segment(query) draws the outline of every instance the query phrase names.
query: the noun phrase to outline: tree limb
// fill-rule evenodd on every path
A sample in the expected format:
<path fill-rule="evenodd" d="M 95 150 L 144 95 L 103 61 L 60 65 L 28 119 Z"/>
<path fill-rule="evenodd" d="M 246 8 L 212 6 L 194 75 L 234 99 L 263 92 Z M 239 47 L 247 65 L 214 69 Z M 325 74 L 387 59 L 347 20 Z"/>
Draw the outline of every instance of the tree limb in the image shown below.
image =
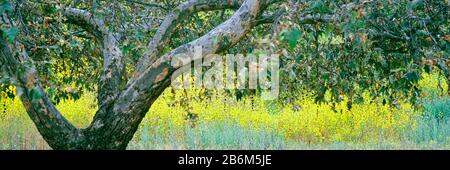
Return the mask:
<path fill-rule="evenodd" d="M 117 93 L 118 93 L 124 70 L 123 55 L 118 45 L 119 35 L 116 34 L 109 31 L 102 20 L 95 19 L 92 14 L 87 11 L 79 9 L 71 8 L 64 8 L 63 13 L 69 20 L 72 23 L 81 27 L 88 32 L 96 36 L 97 40 L 102 44 L 103 62 L 103 66 L 102 71 L 101 78 L 98 83 L 98 100 L 100 109 L 102 105 L 107 105 L 115 99 Z"/>
<path fill-rule="evenodd" d="M 338 17 L 335 15 L 323 15 L 317 14 L 319 15 L 309 15 L 301 17 L 298 18 L 299 25 L 300 24 L 313 24 L 318 22 L 322 22 L 329 23 L 338 21 Z"/>
<path fill-rule="evenodd" d="M 153 7 L 162 9 L 167 11 L 168 9 L 162 5 L 160 4 L 154 3 L 150 3 L 137 0 L 123 0 L 130 3 L 133 3 L 141 5 L 148 7 Z"/>
<path fill-rule="evenodd" d="M 258 19 L 253 22 L 253 25 L 270 24 L 271 24 L 277 21 L 282 15 L 283 13 L 284 15 L 284 11 L 278 11 L 273 14 L 271 15 L 263 15 L 258 18 Z"/>
<path fill-rule="evenodd" d="M 109 32 L 103 21 L 98 19 L 95 19 L 93 15 L 89 12 L 84 10 L 73 8 L 66 8 L 62 9 L 63 16 L 64 14 L 71 22 L 72 23 L 81 27 L 86 31 L 89 32 L 98 38 L 101 39 L 106 35 L 109 33 Z"/>

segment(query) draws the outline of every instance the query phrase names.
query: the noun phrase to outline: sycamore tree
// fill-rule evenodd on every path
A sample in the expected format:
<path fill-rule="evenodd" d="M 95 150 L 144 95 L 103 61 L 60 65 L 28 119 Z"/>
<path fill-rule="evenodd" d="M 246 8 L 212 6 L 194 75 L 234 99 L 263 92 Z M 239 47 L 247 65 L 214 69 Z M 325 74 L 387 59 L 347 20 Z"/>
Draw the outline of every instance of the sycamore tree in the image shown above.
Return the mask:
<path fill-rule="evenodd" d="M 281 55 L 281 93 L 279 101 L 293 101 L 302 88 L 313 92 L 317 97 L 317 101 L 322 101 L 325 92 L 330 91 L 335 102 L 339 102 L 343 95 L 349 96 L 350 101 L 359 101 L 361 91 L 370 91 L 374 97 L 383 97 L 392 104 L 403 95 L 415 101 L 419 93 L 415 84 L 420 78 L 422 72 L 436 69 L 449 80 L 449 46 L 448 1 L 396 0 L 367 1 L 353 0 L 316 0 L 312 1 L 296 0 L 149 0 L 94 0 L 90 1 L 42 0 L 0 0 L 0 36 L 1 94 L 11 98 L 17 95 L 21 100 L 29 116 L 52 149 L 125 149 L 145 115 L 155 101 L 171 83 L 171 76 L 186 63 L 172 64 L 173 57 L 181 55 L 193 56 L 195 47 L 202 47 L 202 59 L 225 53 L 256 53 L 262 49 Z M 98 109 L 90 125 L 83 129 L 73 126 L 54 106 L 61 100 L 78 98 L 86 91 L 96 92 Z M 236 90 L 237 94 L 256 95 L 251 90 Z"/>

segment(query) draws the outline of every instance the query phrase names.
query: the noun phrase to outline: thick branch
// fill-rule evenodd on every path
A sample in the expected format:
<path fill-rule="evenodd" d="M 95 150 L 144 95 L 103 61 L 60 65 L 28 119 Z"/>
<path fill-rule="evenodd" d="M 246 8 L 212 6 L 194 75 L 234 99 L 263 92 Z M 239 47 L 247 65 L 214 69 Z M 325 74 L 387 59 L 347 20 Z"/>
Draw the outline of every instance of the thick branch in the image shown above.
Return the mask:
<path fill-rule="evenodd" d="M 106 104 L 107 106 L 111 102 L 113 102 L 120 89 L 120 83 L 121 83 L 124 70 L 124 64 L 122 51 L 120 50 L 118 42 L 116 38 L 113 34 L 108 34 L 103 40 L 102 46 L 103 46 L 102 53 L 103 51 L 103 59 L 104 57 L 102 72 L 101 77 L 98 83 L 98 98 L 99 106 Z"/>
<path fill-rule="evenodd" d="M 73 8 L 64 8 L 62 11 L 64 15 L 68 18 L 70 22 L 81 27 L 85 30 L 96 36 L 96 38 L 102 39 L 106 34 L 107 36 L 109 32 L 105 25 L 103 21 L 98 19 L 95 19 L 93 15 L 87 11 L 79 9 Z"/>
<path fill-rule="evenodd" d="M 121 51 L 119 48 L 118 39 L 119 35 L 117 35 L 109 31 L 102 20 L 95 19 L 92 14 L 87 11 L 82 10 L 73 8 L 65 8 L 62 13 L 68 18 L 70 22 L 77 25 L 81 27 L 85 30 L 96 36 L 97 40 L 102 44 L 103 60 L 103 65 L 101 78 L 98 83 L 98 102 L 101 109 L 103 105 L 108 105 L 113 102 L 116 95 L 118 93 L 124 69 L 123 56 Z"/>

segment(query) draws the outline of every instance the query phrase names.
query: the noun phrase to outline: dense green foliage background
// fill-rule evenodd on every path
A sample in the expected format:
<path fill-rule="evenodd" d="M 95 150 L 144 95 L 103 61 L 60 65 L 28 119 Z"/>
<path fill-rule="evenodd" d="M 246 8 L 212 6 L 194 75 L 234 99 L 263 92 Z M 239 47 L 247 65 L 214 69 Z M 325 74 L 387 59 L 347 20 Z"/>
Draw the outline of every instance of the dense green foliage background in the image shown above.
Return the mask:
<path fill-rule="evenodd" d="M 449 78 L 449 46 L 448 1 L 403 0 L 389 1 L 338 1 L 317 0 L 281 2 L 265 12 L 277 14 L 277 23 L 261 25 L 251 31 L 250 35 L 226 53 L 257 53 L 261 51 L 282 54 L 282 91 L 288 92 L 280 99 L 288 102 L 301 95 L 291 93 L 292 89 L 304 89 L 315 92 L 318 101 L 323 101 L 325 92 L 330 89 L 333 97 L 332 101 L 340 102 L 344 94 L 354 101 L 361 102 L 361 91 L 370 91 L 374 97 L 381 96 L 389 103 L 394 104 L 400 98 L 406 96 L 411 98 L 411 102 L 415 103 L 421 91 L 415 85 L 424 71 L 428 72 L 438 68 L 445 77 Z M 31 56 L 37 64 L 44 84 L 50 96 L 58 103 L 61 99 L 78 98 L 84 91 L 94 91 L 101 71 L 101 53 L 94 37 L 76 26 L 66 22 L 67 19 L 58 12 L 57 6 L 63 7 L 67 6 L 85 9 L 93 13 L 95 17 L 103 19 L 108 28 L 123 33 L 121 50 L 126 57 L 127 73 L 126 79 L 132 75 L 138 57 L 145 53 L 146 46 L 165 15 L 183 1 L 129 1 L 125 0 L 115 1 L 18 1 L 2 0 L 0 10 L 13 12 L 19 27 L 7 30 L 2 29 L 2 35 L 12 39 L 18 39 L 25 44 Z M 231 15 L 233 11 L 228 9 L 193 14 L 180 23 L 166 51 L 199 37 Z M 8 90 L 10 80 L 3 74 L 1 90 L 11 97 L 14 93 Z M 247 91 L 239 91 L 231 94 L 254 94 Z M 308 21 L 308 17 L 317 19 Z"/>

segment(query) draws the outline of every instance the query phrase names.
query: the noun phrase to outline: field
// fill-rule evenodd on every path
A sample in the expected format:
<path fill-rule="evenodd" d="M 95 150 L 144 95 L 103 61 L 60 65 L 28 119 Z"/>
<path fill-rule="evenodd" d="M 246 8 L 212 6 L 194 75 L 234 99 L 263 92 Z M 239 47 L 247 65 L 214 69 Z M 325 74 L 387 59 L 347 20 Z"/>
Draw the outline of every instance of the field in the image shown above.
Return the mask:
<path fill-rule="evenodd" d="M 447 94 L 446 90 L 438 89 L 439 78 L 436 74 L 425 75 L 418 85 L 424 93 L 422 97 L 423 108 L 415 109 L 407 101 L 399 102 L 398 108 L 389 107 L 376 100 L 372 102 L 368 100 L 360 104 L 356 104 L 348 111 L 345 102 L 336 105 L 334 111 L 331 104 L 316 104 L 310 96 L 306 93 L 304 98 L 299 101 L 295 112 L 292 106 L 282 106 L 278 103 L 247 98 L 239 101 L 231 100 L 220 93 L 203 102 L 198 101 L 191 97 L 192 111 L 196 116 L 187 116 L 185 108 L 172 103 L 180 98 L 180 93 L 172 94 L 169 89 L 158 99 L 144 119 L 127 149 L 450 149 L 450 97 L 441 94 Z M 0 109 L 0 149 L 50 149 L 29 118 L 19 99 L 14 100 L 2 99 Z M 87 127 L 96 110 L 95 95 L 87 92 L 81 99 L 74 101 L 69 100 L 60 103 L 57 107 L 69 120 L 79 127 Z M 189 94 L 195 97 L 193 89 Z"/>

